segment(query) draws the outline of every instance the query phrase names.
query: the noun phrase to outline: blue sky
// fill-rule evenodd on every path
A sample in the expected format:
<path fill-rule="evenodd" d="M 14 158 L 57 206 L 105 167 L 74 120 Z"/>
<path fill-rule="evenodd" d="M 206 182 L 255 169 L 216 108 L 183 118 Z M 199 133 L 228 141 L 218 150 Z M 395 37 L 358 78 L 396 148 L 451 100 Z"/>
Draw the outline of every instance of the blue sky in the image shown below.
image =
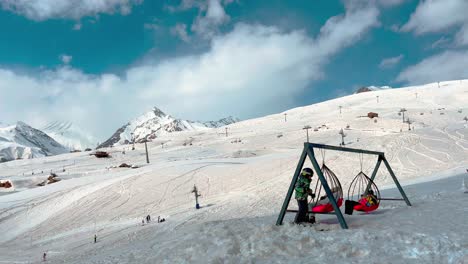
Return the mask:
<path fill-rule="evenodd" d="M 155 106 L 177 117 L 199 120 L 212 120 L 231 115 L 245 119 L 270 114 L 348 94 L 365 85 L 388 85 L 396 87 L 468 77 L 468 20 L 464 10 L 468 10 L 468 2 L 464 0 L 439 0 L 427 1 L 405 0 L 300 0 L 296 1 L 262 0 L 176 0 L 172 1 L 126 0 L 64 0 L 60 2 L 49 0 L 0 0 L 0 30 L 3 36 L 0 45 L 0 122 L 11 123 L 21 120 L 38 127 L 55 120 L 69 120 L 103 139 L 124 123 Z"/>

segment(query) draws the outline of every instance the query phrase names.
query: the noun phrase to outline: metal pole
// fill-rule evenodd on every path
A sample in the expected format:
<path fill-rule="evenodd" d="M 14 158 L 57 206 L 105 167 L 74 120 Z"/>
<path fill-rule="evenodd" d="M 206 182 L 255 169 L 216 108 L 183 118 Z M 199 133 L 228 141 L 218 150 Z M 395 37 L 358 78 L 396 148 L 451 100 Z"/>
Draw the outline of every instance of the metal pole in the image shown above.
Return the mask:
<path fill-rule="evenodd" d="M 306 143 L 307 153 L 318 176 L 319 180 L 320 180 L 325 191 L 331 204 L 332 204 L 334 211 L 339 221 L 342 228 L 344 229 L 348 229 L 347 223 L 346 222 L 338 206 L 334 196 L 330 189 L 328 184 L 321 170 L 313 152 L 313 147 L 309 146 L 310 145 Z"/>
<path fill-rule="evenodd" d="M 292 180 L 290 186 L 286 195 L 279 215 L 277 219 L 276 225 L 282 225 L 286 211 L 290 202 L 294 189 L 295 185 L 300 173 L 306 159 L 307 153 L 307 152 L 306 148 L 304 148 L 297 166 Z"/>
<path fill-rule="evenodd" d="M 380 154 L 378 157 L 378 160 L 370 179 L 372 180 L 370 181 L 366 187 L 365 192 L 367 195 L 369 188 L 370 190 L 371 184 L 372 181 L 373 182 L 376 176 L 382 160 L 382 158 Z"/>
<path fill-rule="evenodd" d="M 307 140 L 307 144 L 309 142 L 309 138 L 308 129 L 312 128 L 308 125 L 307 125 L 302 128 L 306 130 Z"/>
<path fill-rule="evenodd" d="M 147 140 L 145 140 L 145 146 L 146 156 L 146 160 L 148 164 L 150 163 L 149 160 L 148 150 L 147 145 Z"/>
<path fill-rule="evenodd" d="M 326 149 L 331 150 L 342 151 L 346 152 L 359 153 L 373 155 L 384 155 L 384 153 L 382 152 L 372 151 L 360 149 L 351 148 L 345 147 L 341 147 L 329 145 L 313 143 L 309 143 L 310 146 L 314 148 Z"/>
<path fill-rule="evenodd" d="M 284 113 L 285 118 L 285 122 L 287 122 L 287 113 Z"/>
<path fill-rule="evenodd" d="M 394 173 L 388 162 L 385 157 L 386 156 L 382 156 L 382 159 L 390 174 L 394 181 L 397 186 L 397 187 L 401 194 L 408 206 L 411 206 L 411 204 L 404 191 Z"/>
<path fill-rule="evenodd" d="M 198 192 L 198 190 L 195 184 L 194 187 L 192 191 L 194 193 L 196 202 L 196 209 L 200 209 L 199 202 L 198 203 L 198 198 L 200 195 Z"/>

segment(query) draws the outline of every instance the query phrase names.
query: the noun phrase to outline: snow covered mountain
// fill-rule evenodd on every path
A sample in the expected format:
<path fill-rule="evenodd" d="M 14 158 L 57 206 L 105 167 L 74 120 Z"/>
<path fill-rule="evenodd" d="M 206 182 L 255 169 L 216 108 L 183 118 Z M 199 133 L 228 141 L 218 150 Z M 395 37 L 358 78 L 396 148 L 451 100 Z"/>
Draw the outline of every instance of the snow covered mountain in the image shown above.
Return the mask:
<path fill-rule="evenodd" d="M 364 86 L 356 90 L 355 94 L 366 92 L 372 91 L 376 91 L 383 90 L 392 89 L 392 87 L 388 86 Z"/>
<path fill-rule="evenodd" d="M 221 120 L 216 121 L 212 121 L 202 122 L 198 121 L 198 123 L 201 123 L 207 127 L 212 128 L 216 128 L 235 123 L 240 121 L 240 119 L 230 116 L 229 117 L 220 119 Z"/>
<path fill-rule="evenodd" d="M 60 154 L 68 152 L 66 148 L 60 144 L 43 132 L 32 127 L 22 122 L 18 122 L 17 124 L 9 126 L 0 125 L 0 162 L 3 162 L 18 159 L 25 159 L 48 156 Z"/>
<path fill-rule="evenodd" d="M 43 131 L 58 142 L 70 150 L 83 150 L 87 148 L 94 148 L 97 141 L 98 140 L 84 131 L 71 122 L 54 121 L 45 126 L 41 130 Z"/>
<path fill-rule="evenodd" d="M 41 159 L 16 161 L 0 164 L 0 181 L 7 180 L 13 184 L 15 192 L 0 194 L 0 254 L 4 263 L 37 263 L 43 253 L 47 252 L 47 263 L 159 263 L 163 260 L 169 263 L 289 263 L 317 261 L 323 263 L 465 263 L 468 256 L 466 245 L 466 195 L 461 189 L 463 177 L 467 183 L 468 143 L 468 80 L 456 80 L 410 87 L 355 94 L 229 125 L 229 134 L 221 136 L 217 128 L 162 135 L 147 145 L 150 163 L 146 163 L 144 145 L 137 143 L 134 151 L 121 151 L 127 146 L 115 146 L 109 159 L 99 159 L 84 153 L 70 153 Z M 384 152 L 387 159 L 413 206 L 408 206 L 402 201 L 382 200 L 377 212 L 344 215 L 350 229 L 343 231 L 334 215 L 316 215 L 318 224 L 314 226 L 291 225 L 295 214 L 287 214 L 284 226 L 274 226 L 306 141 L 305 124 L 313 127 L 308 132 L 311 142 L 338 146 L 342 140 L 339 132 L 344 129 L 346 147 Z M 375 167 L 378 157 L 329 150 L 315 153 L 317 161 L 326 163 L 338 177 L 346 197 L 351 181 L 361 170 L 370 176 Z M 402 198 L 391 177 L 382 163 L 375 180 L 384 198 Z M 36 186 L 49 175 L 36 173 L 56 171 L 63 180 L 52 185 Z M 199 201 L 202 209 L 196 211 L 194 195 L 191 191 L 195 184 L 202 195 Z M 146 215 L 166 218 L 165 222 L 141 223 Z M 134 169 L 115 167 L 124 163 L 140 166 Z M 377 112 L 379 117 L 369 118 L 367 112 Z M 317 179 L 314 175 L 311 187 L 315 189 Z M 289 208 L 295 210 L 296 204 L 293 198 Z M 188 138 L 193 138 L 193 144 L 185 144 Z M 92 243 L 95 233 L 98 243 Z"/>
<path fill-rule="evenodd" d="M 136 143 L 144 142 L 146 139 L 150 140 L 169 133 L 180 131 L 193 131 L 202 130 L 210 128 L 215 128 L 231 124 L 239 121 L 239 119 L 232 117 L 223 118 L 218 121 L 210 121 L 206 122 L 177 119 L 166 114 L 155 106 L 152 110 L 133 120 L 120 128 L 107 140 L 99 146 L 99 148 L 125 144 L 132 142 L 132 135 L 134 138 Z"/>

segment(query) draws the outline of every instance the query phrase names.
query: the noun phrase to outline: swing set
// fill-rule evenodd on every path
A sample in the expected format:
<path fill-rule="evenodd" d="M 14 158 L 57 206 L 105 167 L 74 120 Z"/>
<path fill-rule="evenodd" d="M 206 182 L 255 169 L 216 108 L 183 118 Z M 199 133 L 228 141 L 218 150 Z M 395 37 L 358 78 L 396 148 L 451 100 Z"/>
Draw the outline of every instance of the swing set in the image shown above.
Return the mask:
<path fill-rule="evenodd" d="M 317 214 L 335 214 L 342 228 L 347 230 L 348 226 L 339 207 L 343 204 L 343 190 L 338 178 L 324 163 L 320 168 L 314 153 L 314 149 L 319 149 L 322 153 L 323 160 L 325 160 L 324 155 L 324 150 L 332 150 L 361 154 L 361 170 L 354 178 L 349 187 L 347 197 L 347 203 L 356 197 L 361 197 L 356 201 L 352 202 L 352 210 L 368 212 L 376 210 L 382 200 L 392 200 L 405 201 L 408 206 L 412 206 L 388 162 L 383 152 L 372 151 L 366 150 L 312 143 L 306 142 L 289 188 L 285 198 L 279 215 L 277 219 L 276 225 L 282 225 L 286 212 L 297 212 L 297 210 L 287 210 L 297 181 L 307 157 L 309 158 L 318 177 L 315 187 L 315 197 L 309 203 L 309 208 L 308 213 Z M 382 198 L 377 186 L 374 182 L 375 177 L 382 162 L 383 162 L 391 176 L 403 198 Z M 362 154 L 378 156 L 376 165 L 370 178 L 362 170 Z"/>

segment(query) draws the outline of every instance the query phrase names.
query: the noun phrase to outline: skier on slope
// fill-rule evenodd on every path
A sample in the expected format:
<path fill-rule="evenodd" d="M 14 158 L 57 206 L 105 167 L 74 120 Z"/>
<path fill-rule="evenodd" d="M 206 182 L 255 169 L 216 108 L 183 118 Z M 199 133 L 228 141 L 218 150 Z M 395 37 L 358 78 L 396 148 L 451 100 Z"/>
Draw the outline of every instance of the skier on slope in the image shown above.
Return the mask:
<path fill-rule="evenodd" d="M 310 188 L 311 180 L 314 171 L 310 168 L 304 168 L 296 182 L 295 187 L 295 198 L 297 201 L 299 208 L 295 218 L 294 223 L 298 224 L 304 222 L 309 222 L 307 215 L 308 209 L 308 203 L 307 199 L 309 194 L 313 199 L 315 196 Z M 313 219 L 311 222 L 314 223 Z"/>

